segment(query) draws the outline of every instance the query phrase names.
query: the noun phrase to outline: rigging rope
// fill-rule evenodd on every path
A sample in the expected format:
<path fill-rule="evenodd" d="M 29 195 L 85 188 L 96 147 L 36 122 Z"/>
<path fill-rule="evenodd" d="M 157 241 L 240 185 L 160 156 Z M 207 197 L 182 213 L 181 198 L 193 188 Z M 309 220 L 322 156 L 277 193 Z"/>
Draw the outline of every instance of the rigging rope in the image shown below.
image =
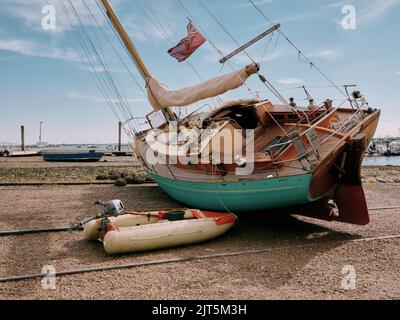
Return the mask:
<path fill-rule="evenodd" d="M 267 78 L 259 73 L 258 74 L 259 78 L 262 83 L 270 90 L 272 94 L 276 96 L 283 104 L 287 106 L 295 113 L 299 116 L 301 116 L 300 115 L 296 109 L 292 107 L 273 85 L 271 82 L 266 79 Z M 198 0 L 198 1 L 201 5 L 218 24 L 225 32 L 235 43 L 240 48 L 240 44 L 218 19 L 208 8 L 202 1 L 203 0 Z M 250 60 L 254 63 L 256 63 L 254 59 L 245 51 L 247 50 L 243 50 L 243 51 Z M 285 130 L 283 130 L 283 131 L 285 135 L 287 134 Z M 264 52 L 263 56 L 266 53 Z M 282 127 L 279 128 L 283 129 Z M 265 50 L 266 52 L 266 47 Z"/>
<path fill-rule="evenodd" d="M 298 51 L 299 57 L 303 57 L 307 62 L 312 67 L 318 72 L 330 83 L 343 95 L 348 99 L 348 95 L 339 88 L 326 74 L 307 57 L 283 32 L 281 29 L 277 29 L 278 33 L 284 37 L 288 42 L 291 46 L 292 46 Z M 248 0 L 253 7 L 264 17 L 267 22 L 273 25 L 276 24 L 263 12 L 265 11 L 261 10 L 253 0 Z"/>
<path fill-rule="evenodd" d="M 70 9 L 68 9 L 65 0 L 60 0 L 60 3 L 73 30 L 84 52 L 86 59 L 81 57 L 82 62 L 90 67 L 93 71 L 96 85 L 103 95 L 107 103 L 118 120 L 122 121 L 115 108 L 114 104 L 116 105 L 125 119 L 129 120 L 133 118 L 129 102 L 120 83 L 118 78 L 114 79 L 112 75 L 110 66 L 105 58 L 102 46 L 95 32 L 91 33 L 80 18 L 76 8 L 72 2 L 68 0 Z M 145 94 L 144 90 L 125 62 L 100 24 L 92 11 L 84 0 L 81 0 L 87 11 L 90 23 L 97 26 L 109 43 L 111 47 L 117 55 L 121 62 L 140 89 Z M 129 130 L 123 127 L 125 133 L 131 136 L 137 131 L 128 123 Z M 95 1 L 104 17 L 105 13 L 97 0 Z M 95 41 L 99 48 L 96 48 Z M 118 36 L 117 38 L 123 46 Z M 127 53 L 125 46 L 123 47 Z M 105 17 L 108 22 L 108 18 Z M 112 28 L 114 32 L 116 31 Z"/>
<path fill-rule="evenodd" d="M 145 17 L 160 33 L 164 38 L 167 41 L 172 45 L 174 45 L 174 39 L 173 41 L 166 30 L 163 27 L 159 21 L 158 23 L 155 15 L 151 9 L 149 4 L 145 3 L 146 6 L 153 15 L 154 19 L 152 19 L 138 3 L 136 0 L 132 1 L 138 9 L 142 12 Z M 167 61 L 165 58 L 159 51 L 156 45 L 151 42 L 151 43 L 155 48 L 155 50 L 171 71 L 174 76 L 175 76 L 183 88 L 184 86 L 183 81 L 179 78 L 177 73 L 171 65 L 168 59 Z M 204 81 L 204 79 L 192 64 L 187 60 L 183 62 L 188 65 L 188 66 L 200 80 L 200 81 Z M 135 17 L 131 14 L 130 10 L 127 10 L 129 16 L 133 19 L 140 30 L 149 37 L 149 35 L 140 25 Z M 175 36 L 176 42 L 180 41 L 179 40 Z M 179 112 L 181 112 L 182 108 L 179 108 Z"/>
<path fill-rule="evenodd" d="M 174 32 L 174 31 L 171 24 L 170 25 L 169 19 L 166 18 L 166 15 L 161 12 L 158 5 L 154 5 L 155 9 L 160 13 L 160 16 L 164 18 L 164 19 L 167 23 L 169 30 L 169 35 L 173 35 L 174 39 L 178 44 L 179 40 Z M 154 18 L 155 23 L 157 23 L 162 30 L 163 28 L 165 35 L 165 39 L 170 42 L 168 43 L 174 44 L 174 42 L 165 30 L 160 22 L 157 22 L 157 18 L 154 13 L 149 3 L 145 2 L 144 2 L 146 6 L 152 14 Z M 195 67 L 187 60 L 183 62 L 189 66 L 189 67 L 194 73 L 201 81 L 204 81 L 204 79 Z"/>
<path fill-rule="evenodd" d="M 237 46 L 240 47 L 241 45 L 224 26 L 212 12 L 208 8 L 201 0 L 198 0 L 199 3 L 217 23 L 232 40 L 233 41 L 234 41 Z M 250 60 L 254 63 L 256 63 L 252 57 L 248 54 L 246 50 L 243 50 L 243 51 Z"/>
<path fill-rule="evenodd" d="M 68 0 L 70 3 L 72 10 L 74 11 L 75 17 L 79 23 L 83 31 L 81 35 L 81 39 L 84 40 L 82 37 L 85 37 L 90 46 L 89 49 L 84 43 L 84 45 L 89 55 L 89 59 L 94 59 L 96 60 L 91 60 L 93 66 L 94 64 L 95 70 L 96 72 L 96 67 L 98 64 L 102 68 L 101 71 L 104 71 L 104 74 L 107 78 L 109 82 L 108 83 L 111 87 L 112 91 L 116 89 L 112 86 L 114 85 L 111 81 L 109 77 L 109 71 L 105 63 L 102 58 L 100 53 L 96 49 L 87 31 L 79 17 L 71 1 L 72 0 Z M 114 93 L 117 98 L 121 98 L 119 96 L 119 94 L 116 90 Z M 93 49 L 94 54 L 94 58 L 93 58 L 93 54 L 89 51 L 90 47 Z"/>
<path fill-rule="evenodd" d="M 122 106 L 125 117 L 126 117 L 127 120 L 129 116 L 131 118 L 133 117 L 132 113 L 130 109 L 129 103 L 124 92 L 123 88 L 120 83 L 118 78 L 116 76 L 116 81 L 119 86 L 122 96 L 124 103 Z M 101 32 L 102 30 L 104 36 L 108 39 L 107 35 L 104 31 L 100 24 L 98 23 L 96 18 L 90 9 L 87 5 L 84 0 L 82 0 L 83 5 L 85 6 L 87 10 L 90 14 L 89 19 L 96 24 Z M 103 62 L 106 67 L 109 72 L 110 70 L 110 77 L 111 75 L 111 69 L 104 56 L 101 43 L 98 39 L 97 34 L 93 31 L 94 36 L 97 41 Z M 111 42 L 110 43 L 111 46 L 114 50 L 114 48 Z M 116 53 L 119 58 L 119 55 L 117 51 Z M 122 58 L 121 61 L 123 61 Z"/>
<path fill-rule="evenodd" d="M 183 13 L 200 31 L 207 39 L 207 40 L 217 53 L 218 54 L 222 57 L 224 56 L 223 52 L 219 49 L 213 41 L 212 39 L 205 31 L 197 22 L 194 18 L 189 11 L 182 2 L 182 0 L 175 0 L 178 5 L 178 7 Z M 250 87 L 245 83 L 244 85 L 245 85 L 249 93 L 253 94 L 253 98 L 258 98 L 256 94 L 252 91 Z M 228 65 L 232 71 L 235 71 L 230 62 L 231 61 L 228 61 Z"/>
<path fill-rule="evenodd" d="M 168 33 L 158 21 L 157 23 L 157 19 L 154 14 L 149 5 L 149 4 L 145 3 L 146 6 L 153 15 L 154 19 L 151 19 L 149 16 L 139 4 L 134 0 L 133 2 L 136 6 L 144 15 L 147 19 L 156 29 L 160 31 L 161 35 L 163 35 L 164 39 L 174 46 L 174 40 L 172 40 Z M 175 76 L 182 87 L 185 86 L 182 80 L 179 78 L 177 73 L 171 65 L 170 61 L 165 58 L 159 51 L 156 45 L 154 45 L 158 54 L 168 67 L 171 71 L 174 76 Z M 189 66 L 189 67 L 200 80 L 200 81 L 204 81 L 204 79 L 192 64 L 187 60 L 185 60 L 184 63 Z M 132 18 L 136 23 L 139 29 L 145 34 L 147 33 L 140 25 L 135 17 L 127 10 Z M 178 108 L 179 116 L 181 113 L 183 108 Z M 175 36 L 176 42 L 180 41 L 179 40 Z M 185 108 L 186 115 L 187 113 L 187 105 Z M 170 33 L 174 34 L 173 32 Z"/>
<path fill-rule="evenodd" d="M 77 51 L 83 64 L 90 65 L 88 66 L 95 69 L 95 66 L 88 50 L 82 39 L 81 35 L 73 23 L 70 15 L 65 3 L 63 1 L 65 0 L 59 0 L 61 6 L 65 14 L 67 19 L 70 24 L 75 35 L 81 45 L 83 52 L 86 57 L 86 59 L 83 57 L 79 50 Z M 94 79 L 96 85 L 105 98 L 110 108 L 116 116 L 118 120 L 121 120 L 116 110 L 106 89 L 106 84 L 104 84 L 101 77 L 95 72 L 93 77 L 93 73 L 90 73 Z"/>
<path fill-rule="evenodd" d="M 113 32 L 115 36 L 126 53 L 132 62 L 136 65 L 135 61 L 133 59 L 128 51 L 126 47 L 115 30 L 109 19 L 105 10 L 99 2 L 99 0 L 95 0 L 98 7 L 102 13 L 108 24 Z M 136 78 L 125 63 L 123 61 L 119 54 L 118 54 L 125 67 L 129 72 L 131 76 L 139 88 L 145 96 L 147 95 L 143 87 Z M 116 49 L 114 47 L 115 52 L 117 53 Z M 106 34 L 104 31 L 102 32 Z"/>
<path fill-rule="evenodd" d="M 171 41 L 169 37 L 166 32 L 164 32 L 161 26 L 159 28 L 158 26 L 146 13 L 143 9 L 144 8 L 140 7 L 137 1 L 133 0 L 132 2 L 144 15 L 148 20 L 151 23 L 156 27 L 167 41 Z M 155 49 L 155 51 L 158 55 L 164 62 L 181 85 L 184 86 L 183 82 L 178 75 L 171 66 L 170 62 L 166 60 L 164 56 L 160 53 L 158 46 L 152 42 L 151 43 Z M 150 38 L 150 34 L 143 28 L 141 27 L 136 18 L 130 11 L 127 7 L 123 1 L 120 1 L 126 9 L 128 13 L 128 14 L 136 24 L 139 29 L 146 37 Z"/>

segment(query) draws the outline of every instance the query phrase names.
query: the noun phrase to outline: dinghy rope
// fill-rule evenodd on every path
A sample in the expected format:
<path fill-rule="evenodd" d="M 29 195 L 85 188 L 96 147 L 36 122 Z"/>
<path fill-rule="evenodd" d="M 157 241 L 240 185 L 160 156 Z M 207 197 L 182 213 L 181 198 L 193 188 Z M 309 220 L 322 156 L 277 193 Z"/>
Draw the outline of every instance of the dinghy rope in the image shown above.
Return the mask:
<path fill-rule="evenodd" d="M 0 231 L 0 237 L 4 237 L 22 235 L 44 233 L 48 233 L 69 232 L 82 231 L 85 224 L 93 220 L 103 218 L 98 214 L 91 218 L 85 219 L 78 223 L 72 224 L 68 227 L 48 227 L 29 229 L 25 229 L 4 231 Z M 380 211 L 393 210 L 400 209 L 400 205 L 398 206 L 394 206 L 376 207 L 368 208 L 369 211 Z M 233 214 L 237 214 L 230 211 L 225 205 L 220 197 L 217 189 L 215 189 L 219 198 L 219 200 L 227 212 Z M 178 209 L 166 209 L 162 211 L 173 211 Z"/>
<path fill-rule="evenodd" d="M 311 243 L 302 244 L 290 246 L 272 247 L 269 248 L 253 249 L 241 251 L 225 252 L 207 255 L 202 255 L 156 260 L 152 260 L 125 264 L 101 266 L 88 268 L 74 269 L 57 272 L 53 275 L 57 277 L 69 275 L 97 272 L 117 270 L 136 268 L 146 266 L 151 266 L 168 264 L 173 263 L 179 263 L 228 257 L 241 256 L 255 254 L 265 254 L 280 251 L 295 249 L 308 248 L 320 246 L 333 243 L 354 243 L 365 242 L 382 241 L 394 239 L 400 239 L 400 234 L 392 235 L 371 237 L 367 237 L 349 240 L 344 240 L 340 239 L 336 240 L 329 240 Z M 0 278 L 0 283 L 15 282 L 15 281 L 30 280 L 39 278 L 43 278 L 46 274 L 42 273 L 38 273 L 34 274 L 31 274 L 12 276 Z"/>

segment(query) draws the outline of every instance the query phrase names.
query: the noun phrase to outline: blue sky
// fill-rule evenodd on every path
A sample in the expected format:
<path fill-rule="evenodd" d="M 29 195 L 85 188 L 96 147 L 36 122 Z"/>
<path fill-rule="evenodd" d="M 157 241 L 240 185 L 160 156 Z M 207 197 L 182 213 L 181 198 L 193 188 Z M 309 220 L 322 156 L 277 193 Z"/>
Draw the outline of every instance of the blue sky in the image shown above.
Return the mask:
<path fill-rule="evenodd" d="M 43 139 L 51 143 L 86 143 L 115 142 L 117 138 L 117 120 L 93 81 L 93 75 L 102 71 L 97 68 L 89 68 L 80 58 L 80 47 L 57 0 L 0 0 L 0 142 L 19 142 L 19 125 L 25 125 L 27 143 L 37 143 L 40 121 L 44 122 Z M 383 112 L 377 135 L 398 135 L 400 126 L 400 106 L 398 94 L 400 87 L 400 0 L 255 0 L 259 7 L 273 20 L 282 24 L 282 29 L 294 43 L 338 84 L 358 84 L 372 106 L 381 108 Z M 201 81 L 188 64 L 176 62 L 166 51 L 185 35 L 187 19 L 175 0 L 110 0 L 152 73 L 163 82 L 174 89 Z M 292 88 L 305 84 L 317 100 L 329 97 L 339 103 L 342 98 L 320 75 L 298 59 L 296 51 L 281 37 L 270 40 L 265 38 L 247 51 L 253 59 L 261 63 L 262 72 L 287 98 L 293 96 L 301 103 L 305 93 Z M 223 54 L 235 49 L 236 45 L 197 0 L 181 0 L 193 16 L 194 20 L 211 41 L 199 49 L 189 60 L 204 80 L 250 64 L 250 59 L 243 53 L 223 67 L 218 63 L 220 57 L 210 44 L 212 42 Z M 243 44 L 270 26 L 247 0 L 201 0 L 238 42 Z M 81 0 L 73 0 L 87 29 L 100 43 L 109 64 L 110 71 L 122 89 L 134 116 L 142 116 L 152 110 L 140 88 L 134 81 L 87 13 Z M 53 3 L 56 8 L 57 30 L 44 30 L 42 26 L 42 6 Z M 346 4 L 356 7 L 357 30 L 345 30 L 341 27 L 342 9 Z M 118 45 L 106 21 L 99 11 L 94 0 L 84 0 L 90 7 L 108 36 Z M 248 86 L 262 97 L 276 101 L 256 77 L 248 80 Z M 116 48 L 142 87 L 143 82 L 121 47 Z M 249 97 L 249 91 L 245 87 L 220 97 L 224 100 L 234 97 Z"/>

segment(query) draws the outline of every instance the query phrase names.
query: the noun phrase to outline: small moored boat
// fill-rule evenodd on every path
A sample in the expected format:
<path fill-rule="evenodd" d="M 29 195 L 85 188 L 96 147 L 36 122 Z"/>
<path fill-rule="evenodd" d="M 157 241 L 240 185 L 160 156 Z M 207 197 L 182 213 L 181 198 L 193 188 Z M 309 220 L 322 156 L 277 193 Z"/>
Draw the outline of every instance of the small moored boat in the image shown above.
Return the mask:
<path fill-rule="evenodd" d="M 104 153 L 94 152 L 87 152 L 71 153 L 73 152 L 66 153 L 56 152 L 54 153 L 47 153 L 43 155 L 43 160 L 46 161 L 68 162 L 96 162 L 100 160 L 104 155 Z"/>
<path fill-rule="evenodd" d="M 117 217 L 111 217 L 106 220 L 102 219 L 94 220 L 85 225 L 84 232 L 86 240 L 95 240 L 99 239 L 103 241 L 105 251 L 109 254 L 116 254 L 146 251 L 172 247 L 196 243 L 206 241 L 217 237 L 228 231 L 233 225 L 238 218 L 233 214 L 212 212 L 188 209 L 174 211 L 138 212 L 125 214 Z"/>
<path fill-rule="evenodd" d="M 395 155 L 400 155 L 400 141 L 392 141 L 388 146 L 387 151 L 388 155 L 397 156 Z"/>
<path fill-rule="evenodd" d="M 9 151 L 5 150 L 4 155 L 10 157 L 20 157 L 35 156 L 39 154 L 39 152 L 38 150 L 34 150 L 18 151 Z"/>

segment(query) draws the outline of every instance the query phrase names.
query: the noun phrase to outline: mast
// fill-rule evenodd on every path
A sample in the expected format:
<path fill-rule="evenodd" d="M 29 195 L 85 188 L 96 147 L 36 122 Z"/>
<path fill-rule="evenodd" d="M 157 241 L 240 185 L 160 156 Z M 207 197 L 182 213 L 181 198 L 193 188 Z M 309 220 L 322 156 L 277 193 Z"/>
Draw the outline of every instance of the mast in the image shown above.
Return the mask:
<path fill-rule="evenodd" d="M 101 0 L 103 5 L 110 20 L 115 29 L 119 35 L 121 39 L 128 51 L 134 61 L 137 68 L 142 77 L 147 84 L 151 76 L 151 75 L 148 69 L 135 46 L 119 20 L 115 12 L 107 0 Z M 167 121 L 168 120 L 176 120 L 176 117 L 170 108 L 163 108 L 162 111 Z"/>

